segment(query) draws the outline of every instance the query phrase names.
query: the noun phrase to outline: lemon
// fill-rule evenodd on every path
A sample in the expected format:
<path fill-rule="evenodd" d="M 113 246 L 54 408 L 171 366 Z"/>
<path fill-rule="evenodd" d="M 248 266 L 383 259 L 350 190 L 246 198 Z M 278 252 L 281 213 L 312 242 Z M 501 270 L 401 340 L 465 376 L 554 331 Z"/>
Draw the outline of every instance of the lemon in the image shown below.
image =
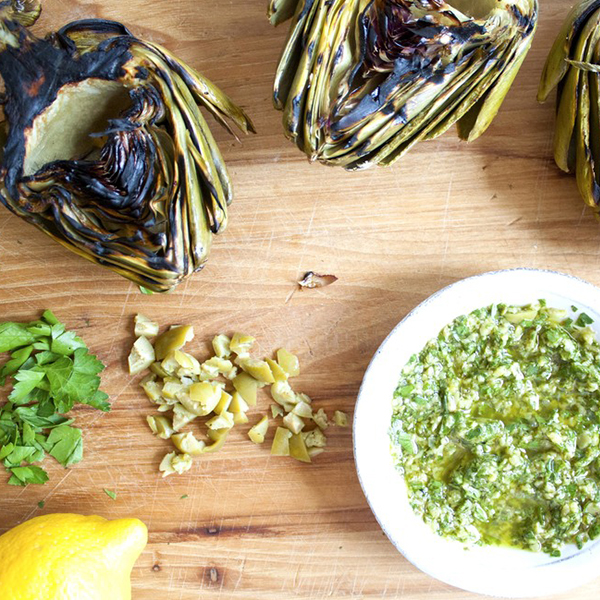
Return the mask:
<path fill-rule="evenodd" d="M 85 516 L 73 514 L 52 514 L 38 517 L 21 524 L 0 536 L 0 600 L 131 600 L 130 573 L 135 562 L 147 543 L 147 530 L 145 525 L 137 519 L 122 519 L 110 521 L 98 516 Z"/>

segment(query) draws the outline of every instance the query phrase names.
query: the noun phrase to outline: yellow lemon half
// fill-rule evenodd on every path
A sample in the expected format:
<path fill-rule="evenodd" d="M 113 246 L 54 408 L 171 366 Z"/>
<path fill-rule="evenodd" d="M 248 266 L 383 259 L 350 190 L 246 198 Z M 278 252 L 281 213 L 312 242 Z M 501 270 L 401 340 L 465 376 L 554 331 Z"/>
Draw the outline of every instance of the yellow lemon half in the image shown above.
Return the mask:
<path fill-rule="evenodd" d="M 98 516 L 85 516 L 73 514 L 52 514 L 38 517 L 21 524 L 0 536 L 0 600 L 131 600 L 130 574 L 134 564 L 147 543 L 147 527 L 138 519 L 122 519 L 110 521 Z"/>

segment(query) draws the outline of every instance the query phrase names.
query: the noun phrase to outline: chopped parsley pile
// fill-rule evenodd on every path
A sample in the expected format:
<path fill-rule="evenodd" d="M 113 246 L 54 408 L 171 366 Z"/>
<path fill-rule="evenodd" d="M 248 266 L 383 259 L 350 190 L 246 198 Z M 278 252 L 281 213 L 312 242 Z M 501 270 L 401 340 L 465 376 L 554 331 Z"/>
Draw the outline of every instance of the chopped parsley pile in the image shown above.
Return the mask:
<path fill-rule="evenodd" d="M 586 313 L 569 316 L 566 311 L 550 308 L 543 301 L 522 307 L 493 305 L 455 319 L 406 364 L 394 396 L 390 437 L 394 461 L 406 480 L 411 506 L 437 533 L 467 544 L 508 545 L 560 557 L 561 546 L 572 543 L 579 547 L 600 535 L 600 347 Z"/>
<path fill-rule="evenodd" d="M 41 319 L 30 323 L 5 322 L 0 324 L 0 352 L 9 354 L 9 358 L 0 369 L 0 385 L 5 386 L 4 401 L 0 400 L 0 459 L 10 474 L 8 483 L 12 485 L 43 484 L 49 479 L 46 470 L 34 463 L 40 463 L 48 453 L 65 467 L 78 462 L 83 458 L 82 430 L 72 426 L 73 420 L 65 415 L 77 404 L 85 404 L 102 411 L 110 411 L 108 396 L 99 390 L 100 380 L 99 374 L 105 367 L 95 356 L 89 353 L 85 343 L 58 320 L 51 311 L 45 311 Z"/>

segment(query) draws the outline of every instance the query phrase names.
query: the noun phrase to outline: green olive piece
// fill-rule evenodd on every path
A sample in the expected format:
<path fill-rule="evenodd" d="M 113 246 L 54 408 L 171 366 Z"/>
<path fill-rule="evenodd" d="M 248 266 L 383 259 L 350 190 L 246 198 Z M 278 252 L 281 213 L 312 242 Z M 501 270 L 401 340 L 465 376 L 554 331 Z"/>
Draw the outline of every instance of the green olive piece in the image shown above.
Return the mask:
<path fill-rule="evenodd" d="M 164 359 L 169 353 L 175 350 L 179 350 L 188 342 L 194 338 L 193 326 L 177 326 L 165 332 L 158 337 L 155 342 L 155 348 L 156 358 L 160 360 Z"/>
<path fill-rule="evenodd" d="M 248 431 L 248 435 L 251 441 L 257 444 L 262 444 L 265 440 L 265 436 L 268 430 L 269 425 L 269 421 L 267 416 L 265 415 Z"/>
<path fill-rule="evenodd" d="M 272 375 L 275 381 L 287 381 L 288 377 L 287 373 L 285 372 L 277 362 L 271 359 L 267 358 L 266 361 L 269 366 L 271 370 Z"/>
<path fill-rule="evenodd" d="M 195 419 L 198 415 L 195 414 L 187 410 L 184 406 L 180 404 L 176 404 L 173 408 L 173 428 L 176 432 L 179 431 L 188 424 Z"/>
<path fill-rule="evenodd" d="M 284 416 L 284 410 L 281 405 L 277 404 L 271 404 L 270 409 L 271 407 L 271 413 L 273 418 L 275 418 L 279 416 Z"/>
<path fill-rule="evenodd" d="M 309 463 L 311 462 L 311 458 L 309 454 L 303 438 L 301 434 L 293 434 L 289 440 L 289 446 L 290 456 L 301 462 Z"/>
<path fill-rule="evenodd" d="M 243 399 L 247 402 L 249 406 L 256 406 L 258 382 L 248 374 L 244 372 L 237 375 L 232 381 L 234 388 L 239 392 Z"/>
<path fill-rule="evenodd" d="M 311 447 L 307 449 L 308 454 L 311 459 L 324 452 L 324 448 L 320 447 Z"/>
<path fill-rule="evenodd" d="M 312 410 L 311 405 L 303 401 L 296 404 L 293 408 L 292 412 L 300 417 L 305 418 L 312 418 L 313 414 Z"/>
<path fill-rule="evenodd" d="M 156 381 L 156 376 L 152 374 L 148 374 L 140 383 L 140 385 L 145 392 L 149 400 L 154 403 L 160 403 L 161 399 L 162 389 L 162 384 Z"/>
<path fill-rule="evenodd" d="M 312 400 L 307 394 L 303 393 L 297 393 L 296 396 L 296 402 L 304 402 L 308 404 L 312 404 Z"/>
<path fill-rule="evenodd" d="M 297 401 L 296 395 L 287 381 L 277 381 L 271 386 L 270 390 L 272 398 L 279 404 L 285 407 L 285 405 L 294 405 Z"/>
<path fill-rule="evenodd" d="M 155 360 L 155 351 L 149 340 L 145 337 L 141 336 L 134 343 L 128 358 L 129 372 L 131 374 L 137 374 L 150 367 L 150 366 Z"/>
<path fill-rule="evenodd" d="M 171 438 L 174 432 L 170 419 L 164 416 L 147 416 L 147 422 L 150 428 L 155 435 L 160 438 L 165 440 Z"/>
<path fill-rule="evenodd" d="M 177 378 L 169 376 L 163 380 L 162 396 L 168 399 L 172 399 L 176 398 L 178 394 L 186 391 L 187 387 Z"/>
<path fill-rule="evenodd" d="M 290 456 L 290 450 L 289 441 L 292 435 L 292 433 L 287 429 L 278 426 L 273 440 L 271 450 L 271 454 L 277 456 Z"/>
<path fill-rule="evenodd" d="M 223 334 L 219 334 L 213 338 L 212 343 L 213 348 L 216 356 L 220 358 L 228 358 L 231 354 L 230 341 L 229 337 Z"/>
<path fill-rule="evenodd" d="M 192 374 L 197 375 L 200 373 L 201 366 L 199 362 L 196 358 L 191 355 L 180 350 L 174 350 L 172 353 L 174 359 L 182 369 L 188 371 Z"/>
<path fill-rule="evenodd" d="M 177 433 L 172 435 L 171 439 L 177 449 L 181 452 L 189 455 L 193 457 L 198 456 L 202 454 L 206 445 L 204 441 L 195 438 L 192 432 L 188 432 L 184 433 Z"/>
<path fill-rule="evenodd" d="M 213 443 L 204 447 L 204 453 L 210 453 L 218 451 L 222 448 L 226 440 L 230 430 L 230 428 L 226 428 L 217 430 L 208 429 L 207 435 Z"/>
<path fill-rule="evenodd" d="M 239 356 L 247 356 L 253 344 L 254 344 L 255 338 L 246 334 L 236 332 L 232 338 L 230 342 L 230 350 L 237 354 Z"/>
<path fill-rule="evenodd" d="M 192 459 L 190 455 L 183 453 L 185 454 L 176 454 L 176 456 L 171 459 L 171 466 L 176 474 L 181 474 L 189 470 L 192 466 Z"/>
<path fill-rule="evenodd" d="M 305 443 L 308 448 L 325 448 L 327 443 L 327 439 L 324 433 L 318 428 L 307 432 L 303 432 L 301 435 L 303 436 Z"/>
<path fill-rule="evenodd" d="M 220 414 L 224 411 L 228 410 L 230 405 L 232 401 L 232 395 L 222 389 L 220 399 L 216 406 L 215 405 L 214 411 L 216 414 Z"/>
<path fill-rule="evenodd" d="M 223 412 L 215 416 L 207 421 L 206 425 L 209 429 L 216 430 L 229 429 L 233 428 L 234 424 L 234 417 L 232 413 L 227 411 L 223 411 Z"/>
<path fill-rule="evenodd" d="M 159 331 L 159 327 L 158 323 L 154 322 L 147 317 L 141 314 L 137 314 L 134 319 L 134 332 L 137 337 L 141 336 L 148 337 L 152 337 L 157 336 Z"/>
<path fill-rule="evenodd" d="M 277 351 L 277 360 L 282 369 L 287 373 L 289 377 L 294 377 L 300 375 L 300 369 L 299 360 L 297 356 L 282 348 Z"/>
<path fill-rule="evenodd" d="M 192 460 L 190 456 L 186 454 L 179 454 L 175 451 L 168 454 L 163 458 L 159 467 L 159 471 L 163 473 L 163 478 L 174 473 L 181 474 L 191 468 L 192 464 Z"/>
<path fill-rule="evenodd" d="M 153 363 L 150 367 L 151 372 L 160 377 L 164 379 L 164 378 L 169 376 L 169 373 L 162 367 L 162 363 L 158 361 Z"/>
<path fill-rule="evenodd" d="M 204 416 L 213 411 L 221 399 L 222 393 L 222 389 L 220 386 L 207 382 L 198 382 L 191 385 L 189 389 L 189 397 L 191 402 L 199 404 L 199 416 Z M 186 405 L 184 400 L 180 400 L 184 406 Z"/>
<path fill-rule="evenodd" d="M 241 368 L 259 382 L 266 383 L 273 383 L 276 382 L 269 366 L 266 361 L 250 358 L 243 358 L 240 362 Z"/>
<path fill-rule="evenodd" d="M 216 377 L 220 374 L 227 374 L 234 368 L 233 364 L 230 360 L 222 358 L 215 356 L 202 363 L 202 369 L 205 373 L 210 374 L 214 374 L 213 377 Z"/>
<path fill-rule="evenodd" d="M 161 369 L 169 376 L 176 376 L 177 372 L 181 367 L 175 358 L 174 353 L 170 351 L 160 364 Z"/>
<path fill-rule="evenodd" d="M 313 416 L 313 420 L 321 430 L 325 430 L 329 424 L 327 415 L 321 407 Z"/>
<path fill-rule="evenodd" d="M 348 426 L 348 418 L 347 414 L 341 411 L 336 410 L 334 413 L 334 417 L 333 418 L 335 425 L 342 427 L 344 427 Z"/>
<path fill-rule="evenodd" d="M 231 402 L 229 405 L 228 409 L 233 415 L 234 420 L 234 424 L 238 425 L 241 424 L 245 424 L 248 422 L 248 418 L 246 414 L 249 408 L 248 404 L 244 400 L 236 390 L 233 394 Z"/>
<path fill-rule="evenodd" d="M 304 421 L 298 416 L 292 412 L 289 412 L 283 419 L 283 423 L 291 432 L 295 434 L 299 434 L 305 426 Z"/>
<path fill-rule="evenodd" d="M 175 472 L 172 466 L 172 460 L 177 454 L 176 450 L 172 452 L 167 454 L 166 454 L 162 460 L 159 466 L 159 471 L 163 473 L 163 477 L 167 477 Z"/>
<path fill-rule="evenodd" d="M 522 311 L 515 313 L 508 313 L 504 315 L 509 322 L 513 324 L 518 324 L 525 320 L 532 320 L 536 318 L 538 311 L 536 310 L 528 310 L 526 311 Z"/>

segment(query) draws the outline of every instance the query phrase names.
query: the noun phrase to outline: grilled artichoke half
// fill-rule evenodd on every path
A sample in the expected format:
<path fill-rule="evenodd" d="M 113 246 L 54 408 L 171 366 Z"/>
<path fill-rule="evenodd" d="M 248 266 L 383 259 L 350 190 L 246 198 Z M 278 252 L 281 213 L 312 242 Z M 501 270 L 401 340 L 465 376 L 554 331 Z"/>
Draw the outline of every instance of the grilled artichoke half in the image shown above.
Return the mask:
<path fill-rule="evenodd" d="M 600 211 L 600 0 L 586 0 L 575 5 L 568 16 L 549 54 L 542 76 L 538 93 L 538 100 L 543 103 L 557 86 L 557 108 L 554 153 L 556 164 L 566 173 L 575 173 L 579 190 L 586 204 Z"/>
<path fill-rule="evenodd" d="M 456 122 L 460 138 L 470 141 L 481 135 L 493 120 L 529 49 L 537 23 L 538 0 L 353 0 L 271 0 L 268 13 L 272 23 L 278 24 L 293 16 L 291 28 L 278 68 L 274 88 L 274 104 L 282 111 L 285 134 L 313 160 L 350 169 L 392 164 L 418 142 L 438 137 Z"/>
<path fill-rule="evenodd" d="M 108 267 L 139 284 L 144 290 L 160 292 L 169 290 L 204 265 L 213 234 L 225 228 L 232 191 L 226 167 L 199 107 L 203 107 L 231 131 L 227 118 L 245 132 L 254 131 L 248 116 L 212 83 L 158 45 L 134 37 L 121 23 L 101 20 L 76 21 L 40 40 L 27 30 L 40 13 L 40 1 L 15 0 L 0 3 L 0 71 L 5 87 L 3 102 L 5 119 L 1 128 L 3 150 L 0 171 L 0 199 L 14 213 L 32 223 L 66 247 L 88 259 Z"/>

